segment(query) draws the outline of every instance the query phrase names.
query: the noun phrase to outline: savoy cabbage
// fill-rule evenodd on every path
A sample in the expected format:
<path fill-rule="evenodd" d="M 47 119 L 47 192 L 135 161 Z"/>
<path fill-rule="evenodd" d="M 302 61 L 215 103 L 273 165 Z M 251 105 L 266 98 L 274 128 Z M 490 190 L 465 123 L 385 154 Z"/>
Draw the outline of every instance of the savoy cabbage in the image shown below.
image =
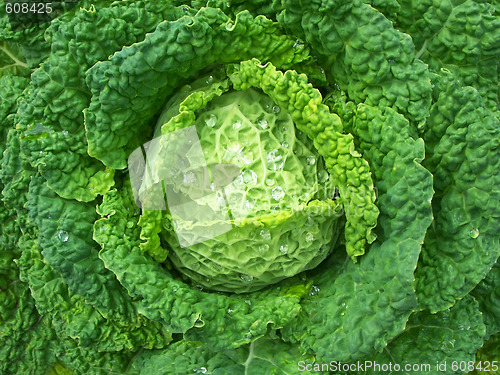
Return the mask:
<path fill-rule="evenodd" d="M 499 373 L 500 317 L 500 125 L 499 115 L 500 7 L 496 0 L 353 0 L 115 1 L 84 1 L 55 8 L 49 18 L 36 19 L 9 0 L 0 4 L 0 225 L 0 374 L 221 374 L 406 373 Z M 367 361 L 380 367 L 341 367 Z M 429 364 L 430 368 L 403 367 L 407 364 Z"/>

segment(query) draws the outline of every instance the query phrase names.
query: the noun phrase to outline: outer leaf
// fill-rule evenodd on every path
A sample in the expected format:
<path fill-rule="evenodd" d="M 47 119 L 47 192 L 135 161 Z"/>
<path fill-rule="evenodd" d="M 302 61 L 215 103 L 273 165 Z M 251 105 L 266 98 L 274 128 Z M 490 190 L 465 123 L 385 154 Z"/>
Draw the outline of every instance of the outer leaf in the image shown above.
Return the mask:
<path fill-rule="evenodd" d="M 213 352 L 209 346 L 200 342 L 179 341 L 163 351 L 149 352 L 142 353 L 134 362 L 133 367 L 139 369 L 141 375 L 182 375 L 191 373 L 213 375 L 259 375 L 263 374 L 284 375 L 300 374 L 304 375 L 313 374 L 323 374 L 327 372 L 313 371 L 302 371 L 298 372 L 299 364 L 303 367 L 307 365 L 311 366 L 314 362 L 314 357 L 310 355 L 305 355 L 299 352 L 296 347 L 278 340 L 260 339 L 246 346 L 233 351 L 223 352 Z M 174 362 L 176 366 L 171 366 Z"/>
<path fill-rule="evenodd" d="M 80 296 L 72 292 L 58 273 L 44 261 L 39 248 L 30 238 L 23 238 L 23 254 L 19 261 L 22 280 L 28 283 L 38 311 L 50 321 L 57 335 L 62 341 L 66 341 L 70 338 L 76 340 L 82 351 L 126 351 L 144 348 L 162 348 L 170 342 L 170 333 L 160 324 L 149 321 L 139 316 L 104 316 L 97 309 L 90 305 Z"/>
<path fill-rule="evenodd" d="M 482 346 L 485 329 L 477 303 L 471 296 L 467 296 L 452 308 L 435 314 L 424 312 L 417 313 L 410 318 L 404 332 L 391 342 L 382 352 L 369 359 L 379 364 L 397 364 L 401 365 L 401 371 L 386 371 L 387 374 L 397 373 L 412 374 L 460 374 L 469 372 L 471 370 L 461 371 L 455 371 L 452 367 L 454 363 L 470 365 L 475 362 L 475 352 Z M 413 365 L 429 364 L 429 369 L 424 369 L 420 366 L 418 371 L 405 370 L 406 364 Z M 370 369 L 364 374 L 378 374 L 381 372 Z"/>
<path fill-rule="evenodd" d="M 486 107 L 479 93 L 471 87 L 461 87 L 452 75 L 443 71 L 440 76 L 435 76 L 435 100 L 428 123 L 428 129 L 424 135 L 427 157 L 423 164 L 434 174 L 434 188 L 436 192 L 433 202 L 434 222 L 426 236 L 421 258 L 416 272 L 417 288 L 421 306 L 429 309 L 433 312 L 445 309 L 453 305 L 455 301 L 471 291 L 488 272 L 499 256 L 500 210 L 498 204 L 500 200 L 500 192 L 497 188 L 500 184 L 500 123 Z"/>
<path fill-rule="evenodd" d="M 483 314 L 483 318 L 487 329 L 487 336 L 499 333 L 500 331 L 500 263 L 497 261 L 493 267 L 483 280 L 475 287 L 471 293 L 479 303 L 480 310 Z"/>
<path fill-rule="evenodd" d="M 147 32 L 153 31 L 159 21 L 169 17 L 177 18 L 182 10 L 173 8 L 170 4 L 163 3 L 127 2 L 119 2 L 112 7 L 96 11 L 94 7 L 78 10 L 74 18 L 54 20 L 52 26 L 52 51 L 49 57 L 33 75 L 31 84 L 19 111 L 19 119 L 24 133 L 22 137 L 24 151 L 29 158 L 31 165 L 39 170 L 48 182 L 48 186 L 64 198 L 90 201 L 110 188 L 114 183 L 113 170 L 103 167 L 101 163 L 87 155 L 87 143 L 83 121 L 83 109 L 89 106 L 89 92 L 85 84 L 85 71 L 99 60 L 105 60 L 124 45 L 135 43 L 142 40 Z"/>
<path fill-rule="evenodd" d="M 3 203 L 0 207 L 0 224 L 2 229 L 0 239 L 0 370 L 1 374 L 25 374 L 44 375 L 48 368 L 55 362 L 55 358 L 51 352 L 54 337 L 54 333 L 46 319 L 40 316 L 35 308 L 35 304 L 27 285 L 19 280 L 19 272 L 16 265 L 19 254 L 18 242 L 21 235 L 21 229 Z"/>
<path fill-rule="evenodd" d="M 30 218 L 38 227 L 39 233 L 38 244 L 42 248 L 44 259 L 59 272 L 70 288 L 75 292 L 85 297 L 88 302 L 108 311 L 112 310 L 127 316 L 133 309 L 125 292 L 116 281 L 112 273 L 105 269 L 103 264 L 98 257 L 95 244 L 88 235 L 92 230 L 93 223 L 96 217 L 95 207 L 60 198 L 47 187 L 42 177 L 35 177 L 30 184 L 30 189 L 26 206 L 29 212 Z"/>
<path fill-rule="evenodd" d="M 400 28 L 411 35 L 418 51 L 417 56 L 426 62 L 433 71 L 437 72 L 442 68 L 450 69 L 463 84 L 472 86 L 480 93 L 488 107 L 498 115 L 499 97 L 498 81 L 500 46 L 500 21 L 493 5 L 483 1 L 464 0 L 439 2 L 428 0 L 409 1 L 403 0 L 397 22 Z"/>
<path fill-rule="evenodd" d="M 431 89 L 427 76 L 427 67 L 415 57 L 414 47 L 410 37 L 396 30 L 388 19 L 360 0 L 349 2 L 335 0 L 307 1 L 288 0 L 279 2 L 278 21 L 296 35 L 305 36 L 305 40 L 326 60 L 325 65 L 331 68 L 331 80 L 336 81 L 355 103 L 361 102 L 382 108 L 391 107 L 408 117 L 412 122 L 422 125 L 428 114 Z"/>
<path fill-rule="evenodd" d="M 25 86 L 28 84 L 29 80 L 23 77 L 13 76 L 8 75 L 0 77 L 0 163 L 3 158 L 3 152 L 5 149 L 5 144 L 7 140 L 7 132 L 13 127 L 14 123 L 12 116 L 9 116 L 17 111 L 17 107 L 16 102 Z"/>
<path fill-rule="evenodd" d="M 26 76 L 30 74 L 30 70 L 25 62 L 19 47 L 17 44 L 13 43 L 1 42 L 0 40 L 0 77 L 7 75 L 13 75 Z"/>
<path fill-rule="evenodd" d="M 500 345 L 500 335 L 497 334 L 490 337 L 488 341 L 486 341 L 484 345 L 478 352 L 476 358 L 476 370 L 470 374 L 485 375 L 500 375 L 500 369 L 493 366 L 496 363 L 500 363 L 500 353 L 498 349 Z"/>

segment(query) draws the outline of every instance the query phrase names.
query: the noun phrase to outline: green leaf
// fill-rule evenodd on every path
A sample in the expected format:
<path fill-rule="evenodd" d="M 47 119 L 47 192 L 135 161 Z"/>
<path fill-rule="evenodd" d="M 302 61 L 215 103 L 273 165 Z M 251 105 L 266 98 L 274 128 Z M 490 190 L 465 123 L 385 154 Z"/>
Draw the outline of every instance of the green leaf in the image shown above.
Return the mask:
<path fill-rule="evenodd" d="M 477 303 L 471 296 L 467 296 L 450 309 L 434 314 L 427 312 L 419 312 L 411 316 L 404 331 L 396 338 L 380 353 L 368 359 L 380 365 L 387 364 L 400 365 L 405 374 L 461 374 L 470 372 L 469 366 L 475 363 L 475 351 L 482 346 L 485 329 Z M 363 374 L 380 374 L 375 368 L 371 368 Z M 412 365 L 420 365 L 417 371 L 412 370 Z M 386 371 L 387 374 L 400 373 L 400 371 Z M 410 365 L 408 370 L 404 367 Z M 467 368 L 463 372 L 465 364 Z M 427 368 L 421 366 L 425 364 Z"/>
<path fill-rule="evenodd" d="M 430 69 L 436 72 L 443 68 L 450 70 L 460 80 L 462 84 L 474 87 L 480 93 L 489 109 L 497 113 L 498 118 L 499 104 L 498 98 L 499 92 L 498 84 L 500 43 L 500 20 L 493 5 L 483 1 L 464 0 L 435 2 L 430 0 L 406 1 L 401 2 L 401 11 L 398 15 L 397 26 L 412 36 L 417 50 L 417 57 L 429 65 Z"/>
<path fill-rule="evenodd" d="M 90 104 L 90 93 L 85 83 L 85 71 L 100 60 L 105 60 L 124 45 L 132 44 L 143 40 L 146 33 L 151 32 L 162 19 L 180 16 L 181 10 L 165 3 L 152 5 L 142 2 L 130 2 L 126 1 L 110 8 L 100 8 L 96 10 L 94 6 L 79 8 L 74 17 L 54 20 L 51 28 L 52 50 L 50 55 L 33 74 L 31 83 L 19 110 L 19 119 L 23 133 L 21 138 L 23 151 L 33 167 L 38 169 L 47 180 L 48 186 L 62 197 L 82 201 L 91 201 L 114 185 L 112 169 L 106 168 L 97 160 L 90 157 L 87 151 L 88 146 L 82 111 Z"/>
<path fill-rule="evenodd" d="M 478 375 L 500 375 L 500 368 L 497 366 L 500 361 L 500 354 L 498 350 L 500 343 L 500 333 L 492 336 L 485 342 L 483 347 L 479 350 L 476 357 L 476 362 L 475 371 L 471 372 L 471 374 Z"/>
<path fill-rule="evenodd" d="M 434 221 L 426 235 L 421 257 L 416 273 L 417 289 L 421 306 L 435 312 L 448 308 L 474 288 L 486 275 L 497 259 L 500 253 L 498 238 L 500 231 L 500 212 L 498 204 L 500 200 L 500 192 L 496 187 L 500 185 L 500 122 L 485 106 L 480 94 L 471 87 L 461 87 L 451 73 L 444 71 L 432 80 L 435 85 L 434 102 L 428 122 L 428 129 L 424 135 L 427 156 L 424 165 L 434 176 L 434 188 L 436 192 L 432 202 Z"/>
<path fill-rule="evenodd" d="M 133 367 L 140 370 L 140 375 L 174 375 L 195 374 L 218 375 L 258 375 L 262 374 L 285 375 L 300 374 L 304 375 L 315 374 L 326 374 L 326 372 L 318 371 L 298 371 L 307 367 L 313 368 L 314 356 L 301 353 L 296 347 L 278 340 L 266 339 L 260 339 L 250 344 L 233 351 L 214 352 L 209 346 L 200 342 L 194 342 L 182 340 L 172 345 L 166 350 L 152 352 L 143 352 L 134 360 Z M 174 362 L 176 366 L 171 366 Z"/>
<path fill-rule="evenodd" d="M 422 126 L 429 113 L 431 89 L 426 65 L 415 58 L 415 50 L 410 37 L 394 28 L 391 22 L 380 13 L 360 0 L 349 2 L 335 0 L 313 1 L 304 1 L 289 0 L 280 2 L 276 2 L 279 22 L 295 35 L 304 36 L 306 41 L 322 56 L 323 64 L 330 70 L 329 80 L 337 83 L 349 96 L 352 101 L 382 108 L 391 107 L 403 114 L 416 125 Z"/>
<path fill-rule="evenodd" d="M 497 261 L 493 267 L 482 281 L 473 289 L 471 293 L 479 303 L 480 310 L 483 314 L 483 318 L 487 329 L 487 336 L 499 333 L 500 331 L 500 263 Z"/>
<path fill-rule="evenodd" d="M 0 41 L 0 77 L 8 75 L 28 76 L 31 72 L 23 58 L 22 54 L 18 45 L 11 42 L 9 43 Z"/>

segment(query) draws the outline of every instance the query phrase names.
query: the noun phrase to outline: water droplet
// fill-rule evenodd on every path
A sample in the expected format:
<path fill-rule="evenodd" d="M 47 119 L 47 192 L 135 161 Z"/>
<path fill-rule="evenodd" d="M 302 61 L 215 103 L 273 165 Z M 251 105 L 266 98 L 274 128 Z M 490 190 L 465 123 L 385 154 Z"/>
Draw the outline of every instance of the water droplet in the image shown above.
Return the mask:
<path fill-rule="evenodd" d="M 253 152 L 249 151 L 240 154 L 240 159 L 245 165 L 249 165 L 253 163 Z"/>
<path fill-rule="evenodd" d="M 306 242 L 310 242 L 314 241 L 314 235 L 312 233 L 308 232 L 306 234 Z"/>
<path fill-rule="evenodd" d="M 453 339 L 451 340 L 442 342 L 441 350 L 446 351 L 452 350 L 455 346 L 455 340 Z"/>
<path fill-rule="evenodd" d="M 233 160 L 233 159 L 237 161 L 241 159 L 243 150 L 243 146 L 239 143 L 237 142 L 233 142 L 229 144 L 227 149 L 223 157 L 223 161 L 229 161 Z"/>
<path fill-rule="evenodd" d="M 275 184 L 275 180 L 271 178 L 267 178 L 265 182 L 265 183 L 267 186 L 271 186 Z"/>
<path fill-rule="evenodd" d="M 191 269 L 195 271 L 200 269 L 201 266 L 199 262 L 196 262 L 191 265 Z"/>
<path fill-rule="evenodd" d="M 266 241 L 270 240 L 271 238 L 271 234 L 269 230 L 267 229 L 262 229 L 260 232 L 260 236 Z"/>
<path fill-rule="evenodd" d="M 316 161 L 315 157 L 311 155 L 307 157 L 306 161 L 308 165 L 314 165 Z"/>
<path fill-rule="evenodd" d="M 257 122 L 257 125 L 263 129 L 264 129 L 264 130 L 268 128 L 268 124 L 267 120 L 263 119 L 259 119 Z"/>
<path fill-rule="evenodd" d="M 242 172 L 243 182 L 248 185 L 252 185 L 257 183 L 257 174 L 252 170 L 247 170 Z"/>
<path fill-rule="evenodd" d="M 280 252 L 281 253 L 285 255 L 288 253 L 289 246 L 286 244 L 282 245 L 281 245 L 279 250 Z"/>
<path fill-rule="evenodd" d="M 242 124 L 241 121 L 237 120 L 239 121 L 235 121 L 232 126 L 233 128 L 233 129 L 237 130 L 241 128 Z"/>
<path fill-rule="evenodd" d="M 246 200 L 244 204 L 244 209 L 247 211 L 251 211 L 255 206 L 255 202 L 253 201 Z"/>
<path fill-rule="evenodd" d="M 278 186 L 272 189 L 272 196 L 274 200 L 279 201 L 284 197 L 285 193 L 285 192 L 282 187 Z"/>
<path fill-rule="evenodd" d="M 395 62 L 395 60 L 391 58 L 390 58 L 386 60 L 389 62 L 387 63 L 394 64 Z"/>
<path fill-rule="evenodd" d="M 63 130 L 62 133 L 65 137 L 66 136 L 69 134 L 67 130 Z"/>
<path fill-rule="evenodd" d="M 329 180 L 329 175 L 325 170 L 322 170 L 318 171 L 318 180 L 320 183 L 324 183 Z"/>
<path fill-rule="evenodd" d="M 272 208 L 271 206 L 271 211 L 272 213 L 276 213 L 280 211 L 281 211 L 281 207 L 279 206 L 273 206 Z"/>
<path fill-rule="evenodd" d="M 311 290 L 309 294 L 309 296 L 313 296 L 318 294 L 320 292 L 320 288 L 318 286 L 314 285 L 311 288 Z"/>
<path fill-rule="evenodd" d="M 270 111 L 271 113 L 272 108 L 273 107 L 269 104 L 265 104 L 264 106 L 264 110 L 269 113 Z"/>
<path fill-rule="evenodd" d="M 184 7 L 183 5 L 182 10 L 184 13 L 188 13 L 189 11 L 189 7 L 185 6 Z"/>
<path fill-rule="evenodd" d="M 285 141 L 283 142 L 282 142 L 281 146 L 284 148 L 288 148 L 289 146 L 289 144 Z"/>
<path fill-rule="evenodd" d="M 209 371 L 204 367 L 199 367 L 201 368 L 195 369 L 193 371 L 194 373 L 199 374 L 205 374 Z"/>
<path fill-rule="evenodd" d="M 250 306 L 251 305 L 251 301 L 249 300 L 244 300 L 245 303 Z"/>
<path fill-rule="evenodd" d="M 268 251 L 269 249 L 269 245 L 265 244 L 259 246 L 258 251 L 260 253 L 264 253 Z"/>
<path fill-rule="evenodd" d="M 248 282 L 254 281 L 253 280 L 253 276 L 244 274 L 243 273 L 240 277 L 243 281 Z"/>
<path fill-rule="evenodd" d="M 206 125 L 211 128 L 212 128 L 216 125 L 217 121 L 217 116 L 213 114 L 210 114 L 205 120 Z"/>
<path fill-rule="evenodd" d="M 218 272 L 222 271 L 223 270 L 223 266 L 219 265 L 221 264 L 215 263 L 213 265 L 213 269 Z"/>
<path fill-rule="evenodd" d="M 228 307 L 227 313 L 229 314 L 231 314 L 235 311 L 233 309 L 229 308 Z"/>
<path fill-rule="evenodd" d="M 279 150 L 272 150 L 266 155 L 266 159 L 268 168 L 275 171 L 282 170 L 284 165 L 283 158 L 283 156 L 277 151 Z"/>
<path fill-rule="evenodd" d="M 297 39 L 293 46 L 293 48 L 297 50 L 303 48 L 304 46 L 304 44 L 301 40 Z"/>
<path fill-rule="evenodd" d="M 195 172 L 189 171 L 183 175 L 183 183 L 186 184 L 191 184 L 195 182 L 196 178 Z"/>
<path fill-rule="evenodd" d="M 207 81 L 205 81 L 207 85 L 212 83 L 214 79 L 213 76 L 209 76 L 206 80 Z"/>
<path fill-rule="evenodd" d="M 62 231 L 62 230 L 58 232 L 58 236 L 59 240 L 63 242 L 67 242 L 69 237 L 68 233 L 66 231 Z"/>
<path fill-rule="evenodd" d="M 475 228 L 471 230 L 469 234 L 471 238 L 476 239 L 479 235 L 479 230 L 476 228 Z"/>
<path fill-rule="evenodd" d="M 134 227 L 134 225 L 135 225 L 133 221 L 128 221 L 126 225 L 126 227 L 130 229 Z"/>
<path fill-rule="evenodd" d="M 273 106 L 272 109 L 273 113 L 278 114 L 281 112 L 281 108 L 277 105 Z"/>

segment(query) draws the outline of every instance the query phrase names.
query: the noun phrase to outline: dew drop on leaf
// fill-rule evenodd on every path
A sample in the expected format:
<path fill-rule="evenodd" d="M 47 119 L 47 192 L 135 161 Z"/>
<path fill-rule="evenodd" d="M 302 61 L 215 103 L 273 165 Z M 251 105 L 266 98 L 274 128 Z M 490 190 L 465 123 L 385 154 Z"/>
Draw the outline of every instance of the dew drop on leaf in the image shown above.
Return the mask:
<path fill-rule="evenodd" d="M 265 182 L 267 186 L 271 186 L 275 184 L 275 180 L 271 178 L 267 178 Z"/>
<path fill-rule="evenodd" d="M 279 201 L 284 197 L 285 193 L 282 187 L 278 186 L 272 189 L 272 196 L 274 200 Z"/>
<path fill-rule="evenodd" d="M 263 240 L 267 241 L 271 239 L 271 235 L 270 231 L 266 229 L 262 229 L 260 232 L 260 236 L 261 236 Z"/>
<path fill-rule="evenodd" d="M 257 121 L 257 125 L 261 128 L 265 130 L 266 129 L 268 128 L 268 124 L 267 120 L 263 119 L 261 119 Z"/>
<path fill-rule="evenodd" d="M 59 231 L 58 236 L 59 240 L 62 242 L 67 242 L 69 237 L 68 233 L 65 231 L 61 231 L 63 230 Z"/>
<path fill-rule="evenodd" d="M 243 281 L 247 282 L 251 282 L 253 280 L 253 276 L 244 274 L 243 273 L 240 277 Z"/>
<path fill-rule="evenodd" d="M 314 165 L 316 161 L 315 157 L 311 155 L 312 156 L 308 156 L 306 160 L 307 164 L 310 165 Z"/>
<path fill-rule="evenodd" d="M 265 244 L 259 246 L 258 251 L 260 253 L 264 253 L 268 251 L 269 249 L 269 245 Z"/>
<path fill-rule="evenodd" d="M 281 253 L 285 255 L 288 253 L 289 246 L 286 244 L 282 245 L 281 245 L 279 250 L 280 252 Z"/>
<path fill-rule="evenodd" d="M 210 114 L 205 120 L 206 125 L 211 128 L 215 127 L 215 126 L 217 122 L 217 116 L 213 114 Z"/>
<path fill-rule="evenodd" d="M 308 232 L 306 235 L 306 241 L 310 243 L 310 242 L 314 241 L 314 235 L 312 233 Z"/>

